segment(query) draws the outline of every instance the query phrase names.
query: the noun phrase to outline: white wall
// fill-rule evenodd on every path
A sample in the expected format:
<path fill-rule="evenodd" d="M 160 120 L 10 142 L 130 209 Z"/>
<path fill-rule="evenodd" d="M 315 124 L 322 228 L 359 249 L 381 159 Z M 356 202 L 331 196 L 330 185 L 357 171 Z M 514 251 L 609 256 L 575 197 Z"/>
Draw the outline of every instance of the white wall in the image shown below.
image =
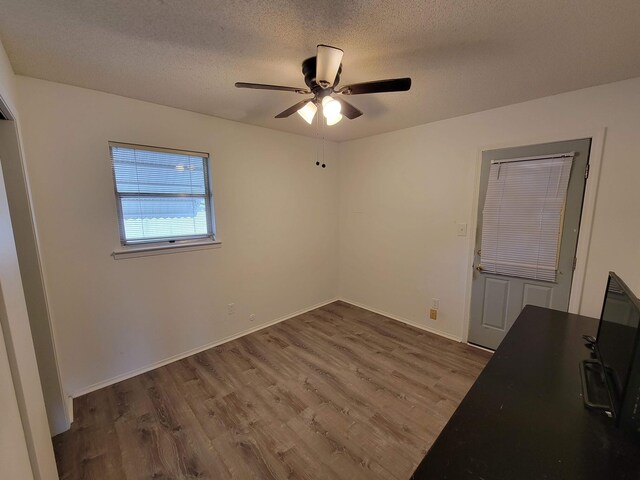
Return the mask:
<path fill-rule="evenodd" d="M 344 298 L 456 337 L 463 337 L 470 268 L 470 238 L 456 236 L 456 222 L 465 222 L 472 226 L 475 221 L 474 203 L 477 185 L 476 174 L 480 150 L 588 136 L 606 127 L 606 138 L 580 314 L 599 316 L 608 270 L 616 270 L 636 293 L 640 292 L 640 78 L 626 81 L 577 91 L 340 144 L 340 294 Z M 432 298 L 440 298 L 439 320 L 435 321 L 425 319 Z"/>
<path fill-rule="evenodd" d="M 317 144 L 315 140 L 84 89 L 18 76 L 20 118 L 26 161 L 41 250 L 43 269 L 65 393 L 73 395 L 172 357 L 337 297 L 337 228 L 338 196 L 336 144 L 326 144 L 327 170 L 315 166 Z M 216 222 L 221 248 L 141 258 L 114 260 L 110 253 L 120 248 L 108 144 L 110 140 L 210 152 Z M 235 303 L 236 315 L 227 315 L 227 303 Z M 251 324 L 248 314 L 255 313 L 258 319 Z"/>

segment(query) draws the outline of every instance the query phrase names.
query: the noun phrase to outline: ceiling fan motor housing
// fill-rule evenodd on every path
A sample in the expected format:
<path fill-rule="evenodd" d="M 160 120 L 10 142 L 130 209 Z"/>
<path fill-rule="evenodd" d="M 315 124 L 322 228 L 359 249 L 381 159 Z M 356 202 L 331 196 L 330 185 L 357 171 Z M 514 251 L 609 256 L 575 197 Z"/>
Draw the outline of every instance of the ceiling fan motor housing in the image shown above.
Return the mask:
<path fill-rule="evenodd" d="M 342 69 L 342 65 L 341 63 L 333 85 L 322 87 L 316 80 L 316 56 L 306 59 L 302 64 L 302 72 L 304 76 L 305 83 L 314 95 L 316 100 L 320 100 L 333 92 L 333 87 L 339 83 Z"/>

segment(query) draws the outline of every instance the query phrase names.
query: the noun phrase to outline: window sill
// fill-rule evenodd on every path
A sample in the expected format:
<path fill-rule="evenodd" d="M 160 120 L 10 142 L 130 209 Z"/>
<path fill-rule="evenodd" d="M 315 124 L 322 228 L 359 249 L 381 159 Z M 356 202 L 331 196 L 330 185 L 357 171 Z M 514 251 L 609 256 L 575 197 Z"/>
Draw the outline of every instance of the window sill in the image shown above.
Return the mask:
<path fill-rule="evenodd" d="M 126 247 L 121 250 L 114 251 L 111 255 L 116 260 L 131 258 L 160 255 L 201 250 L 221 247 L 222 241 L 205 240 L 207 241 L 202 241 L 183 243 L 168 244 L 148 246 L 140 246 Z"/>

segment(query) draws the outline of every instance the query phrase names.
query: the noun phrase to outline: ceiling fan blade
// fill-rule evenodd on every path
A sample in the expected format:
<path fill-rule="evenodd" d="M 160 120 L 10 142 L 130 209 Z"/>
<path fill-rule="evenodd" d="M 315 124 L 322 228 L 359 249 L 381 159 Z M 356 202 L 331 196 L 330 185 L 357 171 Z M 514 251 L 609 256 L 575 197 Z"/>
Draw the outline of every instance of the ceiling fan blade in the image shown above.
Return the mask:
<path fill-rule="evenodd" d="M 287 91 L 302 94 L 307 94 L 311 92 L 306 89 L 297 87 L 293 87 L 274 85 L 253 83 L 241 82 L 236 82 L 234 87 L 240 88 L 257 89 L 266 90 Z"/>
<path fill-rule="evenodd" d="M 288 117 L 299 110 L 301 108 L 309 102 L 313 100 L 314 99 L 307 99 L 297 103 L 291 107 L 285 110 L 279 114 L 274 117 L 276 118 L 284 118 Z"/>
<path fill-rule="evenodd" d="M 341 64 L 344 51 L 335 47 L 321 44 L 317 46 L 316 65 L 316 81 L 321 87 L 326 88 L 333 85 Z"/>
<path fill-rule="evenodd" d="M 341 104 L 341 113 L 349 119 L 354 119 L 362 115 L 364 113 L 351 104 L 340 98 L 334 99 Z"/>
<path fill-rule="evenodd" d="M 403 78 L 382 80 L 360 83 L 346 86 L 342 88 L 337 92 L 346 95 L 354 95 L 389 92 L 408 91 L 411 86 L 411 78 Z"/>

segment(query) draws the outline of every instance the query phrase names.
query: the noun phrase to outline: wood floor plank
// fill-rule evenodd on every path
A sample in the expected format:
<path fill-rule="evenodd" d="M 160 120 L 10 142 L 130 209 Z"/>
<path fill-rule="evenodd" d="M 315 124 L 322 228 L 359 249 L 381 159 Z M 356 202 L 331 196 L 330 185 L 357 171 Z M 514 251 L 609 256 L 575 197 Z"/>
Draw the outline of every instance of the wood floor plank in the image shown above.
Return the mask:
<path fill-rule="evenodd" d="M 120 480 L 149 479 L 408 479 L 490 357 L 486 352 L 426 332 L 344 302 L 335 302 L 286 321 L 76 399 L 74 423 L 71 430 L 53 438 L 60 477 L 65 480 L 89 479 Z"/>
<path fill-rule="evenodd" d="M 136 377 L 112 386 L 104 390 L 114 407 L 113 409 L 117 414 L 113 420 L 122 452 L 122 461 L 125 478 L 169 478 L 169 473 L 159 455 L 158 440 L 158 433 L 159 425 L 153 413 L 153 405 L 141 381 L 141 377 Z"/>
<path fill-rule="evenodd" d="M 69 448 L 72 453 L 71 457 L 65 459 L 57 455 L 63 461 L 59 463 L 59 470 L 60 478 L 64 480 L 74 478 L 95 479 L 124 477 L 120 446 L 112 419 L 113 414 L 107 397 L 98 392 L 93 392 L 81 398 L 77 404 L 76 417 L 76 428 L 83 433 L 74 437 L 69 431 L 57 437 L 54 442 L 54 446 L 60 451 Z"/>

